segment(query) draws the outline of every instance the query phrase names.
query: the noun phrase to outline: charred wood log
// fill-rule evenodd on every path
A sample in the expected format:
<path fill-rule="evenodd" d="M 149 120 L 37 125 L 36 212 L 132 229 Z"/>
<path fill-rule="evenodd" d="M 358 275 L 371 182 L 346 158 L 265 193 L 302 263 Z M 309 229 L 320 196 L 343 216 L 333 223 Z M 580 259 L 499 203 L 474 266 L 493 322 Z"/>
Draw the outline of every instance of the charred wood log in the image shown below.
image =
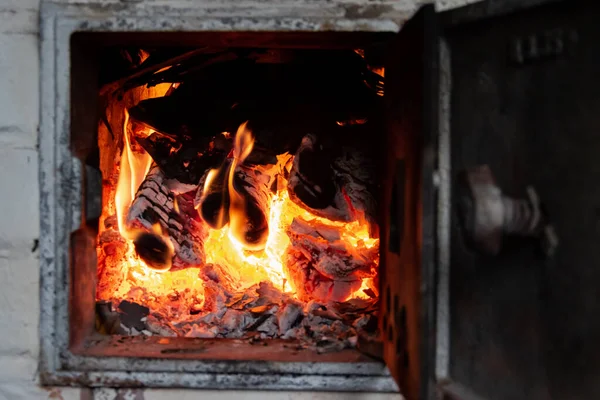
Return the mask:
<path fill-rule="evenodd" d="M 172 265 L 173 251 L 167 240 L 160 235 L 152 232 L 143 232 L 134 239 L 134 244 L 135 250 L 139 257 L 155 270 L 164 271 L 171 269 Z"/>
<path fill-rule="evenodd" d="M 352 51 L 342 51 L 326 55 L 316 51 L 294 51 L 292 56 L 297 62 L 271 64 L 258 57 L 240 52 L 230 53 L 198 54 L 181 61 L 160 72 L 148 71 L 133 81 L 138 85 L 166 82 L 177 82 L 181 84 L 169 96 L 145 100 L 131 110 L 129 115 L 163 133 L 177 135 L 186 129 L 193 136 L 212 136 L 223 131 L 233 132 L 238 125 L 246 120 L 251 120 L 264 128 L 265 133 L 271 131 L 277 133 L 275 138 L 267 138 L 267 144 L 281 153 L 279 145 L 283 145 L 292 130 L 296 146 L 302 134 L 297 138 L 295 132 L 318 132 L 322 125 L 335 126 L 336 121 L 344 121 L 350 119 L 371 119 L 381 107 L 381 98 L 365 85 L 366 78 L 370 73 L 363 59 Z M 274 50 L 266 50 L 266 56 L 272 55 Z M 257 141 L 262 142 L 261 134 L 256 134 Z M 253 129 L 255 133 L 264 129 Z M 285 130 L 286 135 L 279 134 Z"/>
<path fill-rule="evenodd" d="M 374 167 L 368 159 L 357 150 L 344 148 L 339 155 L 332 157 L 331 153 L 321 148 L 318 143 L 318 139 L 313 135 L 306 135 L 296 153 L 288 182 L 290 197 L 295 203 L 317 215 L 335 221 L 344 221 L 349 222 L 365 217 L 372 227 L 376 226 L 376 209 Z"/>
<path fill-rule="evenodd" d="M 334 181 L 334 175 L 331 167 L 332 161 L 331 156 L 319 144 L 315 135 L 307 135 L 303 138 L 294 158 L 293 166 L 290 172 L 289 186 L 289 190 L 292 200 L 313 209 L 323 210 L 334 206 L 334 197 L 337 191 Z M 343 218 L 341 214 L 334 219 Z"/>
<path fill-rule="evenodd" d="M 223 166 L 210 177 L 208 173 L 201 179 L 195 199 L 196 206 L 203 220 L 214 229 L 219 229 L 230 221 L 232 212 L 237 213 L 238 218 L 243 218 L 243 231 L 241 235 L 244 239 L 245 244 L 257 248 L 264 246 L 269 233 L 268 226 L 269 207 L 273 187 L 277 187 L 278 176 L 285 174 L 281 164 L 254 165 L 246 164 L 238 166 L 235 170 L 233 180 L 234 195 L 241 197 L 242 205 L 241 210 L 231 210 L 231 195 L 229 185 L 229 176 L 231 164 L 231 160 L 227 160 Z"/>
<path fill-rule="evenodd" d="M 221 134 L 214 137 L 204 137 L 193 139 L 185 135 L 177 136 L 155 132 L 146 137 L 135 136 L 136 140 L 150 155 L 154 161 L 161 169 L 167 178 L 175 179 L 183 183 L 195 185 L 207 170 L 215 168 L 221 164 L 231 149 L 231 143 Z"/>
<path fill-rule="evenodd" d="M 234 190 L 243 197 L 244 203 L 243 217 L 244 219 L 243 228 L 243 237 L 246 244 L 257 248 L 264 248 L 268 235 L 269 230 L 268 223 L 270 199 L 272 194 L 270 190 L 278 172 L 277 165 L 262 166 L 258 165 L 253 166 L 243 165 L 236 169 L 234 179 Z"/>
<path fill-rule="evenodd" d="M 377 225 L 377 202 L 376 198 L 377 188 L 377 180 L 375 176 L 376 169 L 373 161 L 363 153 L 351 148 L 344 148 L 341 155 L 335 159 L 332 167 L 335 172 L 337 185 L 341 188 L 341 196 L 336 196 L 336 204 L 344 204 L 347 208 L 351 220 L 360 219 L 364 217 L 369 224 L 372 237 L 378 237 Z"/>
<path fill-rule="evenodd" d="M 134 63 L 128 63 L 138 66 L 131 74 L 109 84 L 104 85 L 100 91 L 100 95 L 112 93 L 118 90 L 125 91 L 133 87 L 145 85 L 152 86 L 162 82 L 178 82 L 181 78 L 180 73 L 180 69 L 185 69 L 191 65 L 195 65 L 207 58 L 212 58 L 214 53 L 218 53 L 221 51 L 204 47 L 185 52 L 181 54 L 179 50 L 161 51 L 162 55 L 155 52 L 144 62 L 138 64 Z M 114 63 L 114 59 L 107 55 L 104 59 Z M 158 73 L 159 69 L 163 71 Z"/>
<path fill-rule="evenodd" d="M 186 193 L 175 196 L 167 187 L 167 183 L 163 173 L 158 166 L 153 166 L 148 173 L 144 181 L 141 185 L 129 210 L 126 221 L 127 229 L 142 230 L 148 232 L 153 232 L 153 228 L 156 224 L 160 225 L 163 234 L 168 236 L 173 247 L 174 253 L 171 270 L 175 270 L 202 265 L 204 261 L 203 243 L 207 233 L 207 229 L 199 219 L 193 207 L 193 196 L 195 192 Z M 149 260 L 164 260 L 165 255 L 155 254 Z M 179 213 L 175 207 L 176 203 L 178 205 Z M 141 256 L 148 256 L 142 251 Z M 142 244 L 137 243 L 136 248 Z"/>
<path fill-rule="evenodd" d="M 204 221 L 213 229 L 220 229 L 226 225 L 229 221 L 229 212 L 228 214 L 230 200 L 227 185 L 230 168 L 230 160 L 226 160 L 220 169 L 210 171 L 206 171 L 200 180 L 194 201 L 195 206 Z"/>

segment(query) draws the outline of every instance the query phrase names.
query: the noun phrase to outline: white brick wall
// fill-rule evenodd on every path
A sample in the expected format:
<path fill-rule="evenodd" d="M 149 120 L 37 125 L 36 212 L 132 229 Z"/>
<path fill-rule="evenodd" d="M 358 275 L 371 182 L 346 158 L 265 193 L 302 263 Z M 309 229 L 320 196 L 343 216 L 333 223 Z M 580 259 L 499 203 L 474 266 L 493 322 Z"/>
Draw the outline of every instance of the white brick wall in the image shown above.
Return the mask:
<path fill-rule="evenodd" d="M 72 400 L 93 398 L 90 391 L 70 388 L 41 388 L 36 385 L 36 375 L 38 351 L 38 330 L 39 290 L 38 254 L 34 247 L 39 234 L 37 133 L 39 122 L 39 71 L 38 26 L 39 0 L 0 0 L 0 186 L 2 190 L 2 208 L 0 214 L 0 400 L 42 399 Z M 161 390 L 121 391 L 119 399 L 156 400 L 174 398 L 181 400 L 201 398 L 208 400 L 246 399 L 267 400 L 283 399 L 288 400 L 335 400 L 339 399 L 358 400 L 399 400 L 399 395 L 288 393 L 250 393 L 209 391 L 205 392 Z M 113 400 L 118 393 L 109 389 L 95 392 L 96 399 Z M 444 8 L 466 3 L 474 0 L 440 0 L 439 5 Z M 60 0 L 71 3 L 92 2 L 87 0 Z M 409 3 L 417 3 L 423 0 L 400 0 Z M 119 2 L 115 0 L 94 0 L 98 2 Z M 269 7 L 267 3 L 261 2 L 261 7 Z M 359 3 L 368 0 L 355 0 Z M 161 1 L 149 0 L 156 3 Z"/>

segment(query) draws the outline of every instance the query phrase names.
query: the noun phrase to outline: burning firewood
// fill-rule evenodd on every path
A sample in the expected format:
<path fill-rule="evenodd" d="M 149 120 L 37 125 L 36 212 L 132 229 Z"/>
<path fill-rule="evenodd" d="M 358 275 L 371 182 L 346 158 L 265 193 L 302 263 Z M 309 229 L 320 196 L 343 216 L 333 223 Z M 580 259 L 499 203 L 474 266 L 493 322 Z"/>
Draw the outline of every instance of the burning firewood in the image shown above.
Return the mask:
<path fill-rule="evenodd" d="M 159 234 L 152 232 L 144 232 L 137 235 L 134 240 L 134 244 L 135 250 L 139 257 L 154 269 L 161 271 L 169 270 L 172 266 L 173 251 L 168 241 Z"/>
<path fill-rule="evenodd" d="M 267 218 L 269 210 L 269 201 L 272 194 L 272 190 L 278 179 L 278 175 L 283 173 L 281 169 L 277 164 L 259 165 L 250 165 L 244 164 L 236 168 L 233 179 L 233 186 L 236 192 L 243 200 L 243 219 L 244 243 L 252 244 L 265 240 L 268 233 L 268 223 Z M 229 172 L 232 161 L 227 161 L 221 169 L 215 170 L 214 175 L 207 173 L 201 180 L 195 199 L 195 203 L 204 221 L 213 229 L 220 229 L 230 221 L 230 191 L 228 187 Z"/>
<path fill-rule="evenodd" d="M 262 250 L 267 240 L 269 229 L 268 225 L 269 205 L 272 194 L 272 189 L 276 184 L 279 175 L 284 173 L 283 167 L 291 157 L 286 154 L 274 159 L 275 163 L 259 164 L 250 164 L 246 159 L 270 161 L 269 157 L 253 156 L 253 138 L 246 129 L 246 124 L 242 124 L 236 135 L 232 158 L 228 159 L 219 169 L 208 172 L 202 177 L 195 198 L 195 203 L 204 221 L 213 229 L 219 229 L 229 223 L 231 234 L 248 249 L 257 250 Z"/>
<path fill-rule="evenodd" d="M 205 173 L 200 180 L 194 201 L 195 206 L 204 221 L 213 229 L 222 229 L 229 221 L 229 194 L 227 186 L 231 160 L 226 160 L 221 168 L 207 171 Z"/>
<path fill-rule="evenodd" d="M 288 183 L 290 198 L 297 204 L 318 216 L 335 221 L 351 221 L 364 217 L 371 225 L 376 226 L 376 203 L 373 193 L 374 181 L 372 168 L 367 167 L 365 158 L 361 153 L 352 149 L 342 149 L 341 154 L 334 156 L 330 152 L 323 149 L 315 135 L 305 135 L 295 155 Z"/>
<path fill-rule="evenodd" d="M 176 196 L 169 189 L 163 173 L 158 166 L 153 166 L 140 186 L 129 210 L 126 221 L 127 228 L 131 230 L 141 230 L 147 232 L 153 232 L 157 223 L 160 227 L 162 233 L 167 236 L 173 246 L 172 271 L 192 266 L 198 266 L 204 263 L 203 243 L 207 233 L 206 228 L 198 218 L 193 206 L 193 198 L 194 192 L 180 194 Z M 139 255 L 146 261 L 150 261 L 156 269 L 164 264 L 165 260 L 164 255 L 156 254 L 149 256 L 147 251 L 142 250 L 145 244 L 153 243 L 158 238 L 136 241 L 136 249 Z M 176 203 L 178 206 L 179 212 L 174 208 Z"/>
<path fill-rule="evenodd" d="M 287 250 L 287 261 L 286 265 L 294 286 L 296 287 L 301 298 L 308 300 L 313 299 L 324 301 L 343 301 L 362 286 L 362 279 L 375 276 L 378 251 L 377 246 L 370 247 L 364 246 L 354 247 L 341 238 L 339 230 L 324 225 L 315 221 L 307 222 L 296 217 L 287 231 L 291 242 Z"/>
<path fill-rule="evenodd" d="M 364 217 L 369 224 L 371 236 L 378 236 L 377 227 L 377 203 L 375 195 L 377 188 L 374 175 L 375 167 L 363 153 L 351 148 L 344 148 L 341 155 L 334 160 L 333 166 L 338 184 L 341 189 L 342 196 L 351 216 L 351 220 Z"/>
<path fill-rule="evenodd" d="M 334 206 L 334 197 L 337 190 L 333 178 L 333 171 L 331 167 L 332 160 L 331 155 L 326 152 L 318 142 L 317 137 L 313 135 L 306 135 L 303 139 L 295 155 L 288 185 L 291 197 L 295 202 L 311 209 L 322 210 Z M 336 220 L 344 219 L 344 215 L 334 208 L 330 211 Z"/>
<path fill-rule="evenodd" d="M 270 189 L 275 179 L 278 172 L 277 165 L 269 165 L 263 166 L 259 165 L 251 166 L 242 165 L 235 170 L 234 187 L 237 192 L 242 195 L 243 199 L 244 214 L 242 223 L 244 243 L 254 246 L 258 248 L 266 243 L 269 230 L 268 222 L 269 208 L 269 201 L 271 197 L 271 193 Z"/>
<path fill-rule="evenodd" d="M 137 142 L 144 148 L 168 178 L 176 179 L 183 183 L 196 185 L 202 175 L 211 168 L 215 168 L 221 164 L 231 149 L 231 144 L 221 133 L 213 137 L 203 137 L 192 139 L 187 135 L 178 136 L 154 132 L 147 136 L 143 135 L 135 137 Z M 132 112 L 137 110 L 132 108 Z"/>

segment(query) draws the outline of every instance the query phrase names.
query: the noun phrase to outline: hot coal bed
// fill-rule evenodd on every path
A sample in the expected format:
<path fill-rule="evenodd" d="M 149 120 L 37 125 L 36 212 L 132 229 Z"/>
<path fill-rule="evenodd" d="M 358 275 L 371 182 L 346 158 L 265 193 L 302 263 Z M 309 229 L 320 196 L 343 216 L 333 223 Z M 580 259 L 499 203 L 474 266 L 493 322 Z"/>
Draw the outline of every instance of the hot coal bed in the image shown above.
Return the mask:
<path fill-rule="evenodd" d="M 96 154 L 102 177 L 102 211 L 98 221 L 97 250 L 96 329 L 100 334 L 133 337 L 139 341 L 152 336 L 243 340 L 252 345 L 268 347 L 273 339 L 285 339 L 284 347 L 294 352 L 338 353 L 350 348 L 381 357 L 378 324 L 379 276 L 379 210 L 382 169 L 384 72 L 382 65 L 383 43 L 356 48 L 331 50 L 277 47 L 239 48 L 212 46 L 182 48 L 108 46 L 101 51 L 99 73 L 100 103 Z"/>

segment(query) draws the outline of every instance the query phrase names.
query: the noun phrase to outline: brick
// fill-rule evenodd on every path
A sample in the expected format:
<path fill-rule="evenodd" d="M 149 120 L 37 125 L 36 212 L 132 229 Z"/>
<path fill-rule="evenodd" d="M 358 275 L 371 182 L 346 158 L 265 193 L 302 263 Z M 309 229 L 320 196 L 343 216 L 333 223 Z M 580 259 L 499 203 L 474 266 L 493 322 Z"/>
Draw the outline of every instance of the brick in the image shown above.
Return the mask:
<path fill-rule="evenodd" d="M 77 388 L 41 388 L 36 386 L 31 382 L 12 381 L 0 385 L 0 400 L 80 400 L 81 398 L 80 394 L 81 390 Z"/>
<path fill-rule="evenodd" d="M 38 12 L 36 9 L 28 9 L 10 8 L 2 7 L 0 2 L 0 34 L 37 34 L 39 25 Z"/>
<path fill-rule="evenodd" d="M 39 296 L 39 264 L 37 253 L 33 251 L 34 241 L 39 235 L 37 152 L 29 149 L 1 149 L 0 154 L 0 170 L 5 171 L 0 177 L 0 186 L 5 188 L 0 216 L 0 311 L 2 309 L 0 325 L 0 356 L 7 354 L 37 354 L 38 342 Z"/>
<path fill-rule="evenodd" d="M 0 357 L 7 355 L 37 356 L 38 352 L 39 340 L 38 326 L 39 322 L 39 262 L 35 254 L 31 254 L 20 257 L 0 257 L 0 310 L 2 310 L 0 328 Z M 1 368 L 2 373 L 9 372 L 9 369 Z"/>
<path fill-rule="evenodd" d="M 0 34 L 0 143 L 5 149 L 6 146 L 35 148 L 37 137 L 37 132 L 39 117 L 39 57 L 37 36 L 32 34 Z"/>
<path fill-rule="evenodd" d="M 42 388 L 38 386 L 36 381 L 37 359 L 37 353 L 26 352 L 21 354 L 5 355 L 0 354 L 0 400 L 18 400 L 22 399 L 33 400 L 41 399 L 72 400 L 80 400 L 80 389 L 74 388 Z"/>
<path fill-rule="evenodd" d="M 0 215 L 0 257 L 9 257 L 14 250 L 20 252 L 25 249 L 31 249 L 35 238 L 39 238 L 39 215 L 38 154 L 34 149 L 10 148 L 10 145 L 5 145 L 0 150 L 0 171 L 4 171 L 0 175 L 0 186 L 3 190 L 2 203 L 2 211 Z"/>
<path fill-rule="evenodd" d="M 1 6 L 5 8 L 11 8 L 15 9 L 24 10 L 23 9 L 38 10 L 40 5 L 40 0 L 2 0 L 0 3 Z"/>

